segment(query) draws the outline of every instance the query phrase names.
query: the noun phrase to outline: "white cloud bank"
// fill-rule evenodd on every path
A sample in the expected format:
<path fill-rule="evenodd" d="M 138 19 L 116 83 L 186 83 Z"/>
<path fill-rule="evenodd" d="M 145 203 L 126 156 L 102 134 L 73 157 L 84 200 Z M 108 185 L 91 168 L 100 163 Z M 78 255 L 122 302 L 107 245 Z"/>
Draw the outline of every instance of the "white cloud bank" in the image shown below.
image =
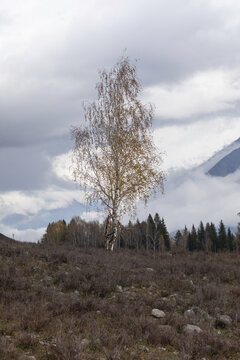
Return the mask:
<path fill-rule="evenodd" d="M 14 234 L 15 239 L 23 241 L 36 242 L 41 238 L 46 229 L 47 225 L 43 228 L 33 229 L 31 228 L 20 230 L 13 226 L 4 225 L 4 218 L 13 215 L 21 215 L 26 216 L 28 220 L 36 218 L 40 212 L 47 212 L 69 207 L 75 201 L 81 204 L 85 203 L 84 193 L 79 190 L 69 190 L 54 186 L 42 191 L 25 192 L 15 191 L 0 193 L 0 206 L 1 210 L 0 215 L 0 232 L 1 232 L 10 237 Z"/>
<path fill-rule="evenodd" d="M 31 193 L 26 193 L 17 191 L 13 191 L 2 193 L 0 193 L 0 205 L 1 211 L 0 216 L 0 220 L 7 216 L 12 214 L 29 215 L 33 215 L 37 214 L 40 210 L 53 210 L 63 208 L 68 206 L 75 200 L 80 203 L 84 203 L 84 193 L 80 191 L 69 190 L 57 187 L 52 187 L 43 191 L 35 191 Z"/>
<path fill-rule="evenodd" d="M 217 70 L 211 70 L 203 72 L 198 72 L 179 83 L 167 84 L 161 84 L 149 87 L 145 89 L 145 100 L 150 102 L 156 105 L 156 115 L 162 118 L 169 119 L 185 119 L 190 117 L 213 113 L 220 111 L 234 109 L 236 105 L 236 101 L 240 99 L 240 69 L 230 70 L 219 69 Z"/>
<path fill-rule="evenodd" d="M 209 117 L 204 120 L 206 121 L 199 121 L 178 125 L 171 125 L 156 129 L 154 132 L 154 141 L 162 152 L 165 152 L 164 158 L 163 167 L 167 171 L 173 168 L 177 169 L 181 168 L 188 169 L 198 165 L 207 160 L 218 151 L 235 141 L 240 135 L 240 118 L 236 117 L 231 118 L 230 117 Z"/>
<path fill-rule="evenodd" d="M 196 171 L 191 173 L 185 174 L 185 179 L 183 174 L 176 173 L 174 178 L 169 178 L 169 184 L 166 184 L 166 193 L 162 196 L 159 195 L 156 199 L 151 200 L 147 208 L 144 208 L 143 205 L 139 205 L 139 212 L 141 215 L 141 219 L 145 219 L 149 212 L 154 215 L 157 211 L 160 216 L 164 218 L 170 232 L 179 229 L 183 229 L 185 223 L 189 229 L 194 223 L 197 227 L 202 219 L 203 223 L 212 222 L 218 227 L 221 218 L 226 226 L 236 226 L 239 220 L 237 214 L 240 210 L 240 194 L 239 190 L 240 182 L 240 170 L 235 174 L 222 178 L 205 175 L 200 171 Z M 182 176 L 179 184 L 178 182 L 178 175 Z"/>

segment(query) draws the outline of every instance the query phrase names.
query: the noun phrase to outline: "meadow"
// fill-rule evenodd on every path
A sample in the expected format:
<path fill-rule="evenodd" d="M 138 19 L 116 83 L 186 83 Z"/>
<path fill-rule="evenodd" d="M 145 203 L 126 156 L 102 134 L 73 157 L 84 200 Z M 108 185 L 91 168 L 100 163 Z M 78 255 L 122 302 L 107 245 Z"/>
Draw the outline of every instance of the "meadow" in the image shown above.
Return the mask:
<path fill-rule="evenodd" d="M 240 257 L 237 253 L 206 254 L 202 252 L 187 252 L 174 249 L 170 252 L 163 253 L 141 250 L 117 250 L 112 253 L 102 249 L 69 246 L 20 243 L 0 238 L 0 359 L 39 360 L 98 360 L 161 359 L 165 360 L 190 359 L 240 359 Z"/>

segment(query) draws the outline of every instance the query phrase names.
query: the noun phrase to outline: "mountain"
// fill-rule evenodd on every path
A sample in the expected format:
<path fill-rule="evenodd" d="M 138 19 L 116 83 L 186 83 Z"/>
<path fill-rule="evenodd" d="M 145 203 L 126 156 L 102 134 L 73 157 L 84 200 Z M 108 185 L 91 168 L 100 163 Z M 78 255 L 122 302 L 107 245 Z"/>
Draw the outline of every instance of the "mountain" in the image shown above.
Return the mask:
<path fill-rule="evenodd" d="M 217 176 L 224 177 L 234 172 L 239 169 L 240 169 L 240 148 L 239 148 L 235 150 L 234 150 L 229 154 L 222 159 L 214 166 L 207 173 L 213 176 Z"/>
<path fill-rule="evenodd" d="M 240 138 L 228 146 L 227 146 L 217 153 L 201 166 L 205 173 L 212 176 L 220 177 L 224 177 L 229 175 L 240 169 Z"/>

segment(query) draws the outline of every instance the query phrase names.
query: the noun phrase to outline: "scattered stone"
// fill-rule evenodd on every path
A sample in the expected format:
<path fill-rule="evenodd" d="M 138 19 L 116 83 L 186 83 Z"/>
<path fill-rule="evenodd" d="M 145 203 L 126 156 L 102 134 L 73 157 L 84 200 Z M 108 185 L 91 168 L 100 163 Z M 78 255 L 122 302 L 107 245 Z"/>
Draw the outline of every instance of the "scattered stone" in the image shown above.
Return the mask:
<path fill-rule="evenodd" d="M 195 311 L 194 313 L 193 309 L 189 309 L 184 312 L 184 317 L 187 319 L 191 319 L 195 317 Z"/>
<path fill-rule="evenodd" d="M 177 298 L 178 297 L 178 293 L 177 295 L 176 293 L 169 296 L 171 298 Z"/>
<path fill-rule="evenodd" d="M 152 272 L 156 272 L 155 271 L 153 268 L 149 267 L 148 268 L 147 266 L 146 271 Z"/>
<path fill-rule="evenodd" d="M 156 283 L 152 282 L 151 281 L 149 288 L 149 290 L 154 290 L 158 288 L 158 285 Z"/>
<path fill-rule="evenodd" d="M 122 294 L 123 290 L 123 289 L 121 285 L 117 285 L 116 287 L 116 291 L 119 292 L 121 292 Z"/>
<path fill-rule="evenodd" d="M 161 300 L 165 302 L 169 302 L 169 306 L 170 304 L 173 308 L 174 307 L 178 304 L 177 303 L 175 296 L 172 296 L 172 295 L 168 297 L 161 297 Z"/>
<path fill-rule="evenodd" d="M 39 343 L 41 345 L 45 345 L 43 346 L 47 345 L 47 342 L 40 340 Z"/>
<path fill-rule="evenodd" d="M 186 310 L 184 313 L 184 317 L 187 319 L 192 319 L 190 320 L 198 319 L 208 321 L 212 320 L 211 319 L 211 318 L 207 312 L 196 306 L 195 306 L 190 309 Z"/>
<path fill-rule="evenodd" d="M 189 282 L 191 286 L 194 286 L 193 280 L 190 280 Z"/>
<path fill-rule="evenodd" d="M 226 315 L 218 315 L 215 322 L 215 326 L 218 327 L 224 328 L 229 327 L 232 325 L 232 318 L 231 320 L 230 316 Z"/>
<path fill-rule="evenodd" d="M 86 347 L 90 345 L 90 340 L 89 340 L 86 338 L 84 338 L 81 342 L 81 346 L 84 347 Z"/>
<path fill-rule="evenodd" d="M 192 334 L 196 332 L 197 333 L 201 333 L 202 331 L 203 330 L 199 327 L 194 325 L 188 324 L 184 326 L 183 331 L 186 334 Z"/>
<path fill-rule="evenodd" d="M 144 352 L 148 353 L 150 351 L 149 348 L 143 345 L 140 345 L 139 348 L 141 350 Z"/>
<path fill-rule="evenodd" d="M 162 310 L 156 309 L 152 309 L 151 315 L 157 318 L 164 318 L 166 315 Z"/>
<path fill-rule="evenodd" d="M 168 350 L 164 347 L 161 347 L 160 345 L 159 350 L 164 351 Z"/>

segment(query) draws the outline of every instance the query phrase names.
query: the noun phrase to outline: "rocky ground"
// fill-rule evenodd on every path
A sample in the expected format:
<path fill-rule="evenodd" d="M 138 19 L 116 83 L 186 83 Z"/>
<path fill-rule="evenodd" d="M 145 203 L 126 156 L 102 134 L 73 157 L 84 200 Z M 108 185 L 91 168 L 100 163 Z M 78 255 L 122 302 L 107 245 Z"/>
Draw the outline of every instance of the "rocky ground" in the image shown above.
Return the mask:
<path fill-rule="evenodd" d="M 50 247 L 33 244 L 19 244 L 14 242 L 0 241 L 0 359 L 5 360 L 9 359 L 72 360 L 163 359 L 167 360 L 188 359 L 240 359 L 240 257 L 235 254 L 225 254 L 209 255 L 201 253 L 183 253 L 163 254 L 140 251 L 129 251 L 125 250 L 108 253 L 102 249 L 84 249 L 62 246 Z"/>

